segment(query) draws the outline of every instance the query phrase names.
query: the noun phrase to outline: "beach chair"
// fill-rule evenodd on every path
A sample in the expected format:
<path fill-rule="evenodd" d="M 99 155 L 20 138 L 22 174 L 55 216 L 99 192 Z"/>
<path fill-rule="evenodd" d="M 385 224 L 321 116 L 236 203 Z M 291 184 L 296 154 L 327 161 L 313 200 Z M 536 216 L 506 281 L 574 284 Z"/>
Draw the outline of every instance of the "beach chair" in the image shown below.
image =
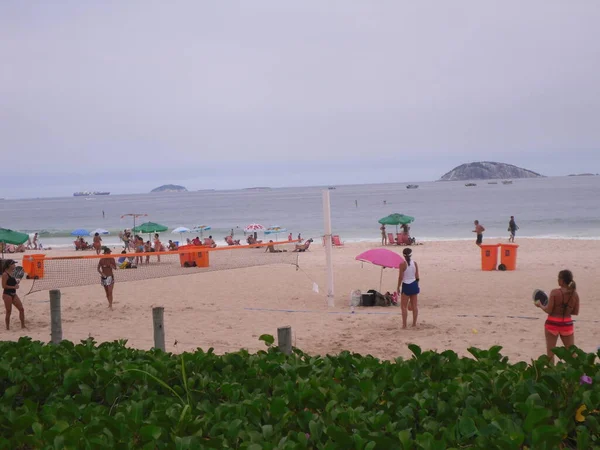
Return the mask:
<path fill-rule="evenodd" d="M 409 245 L 411 244 L 411 240 L 409 235 L 405 233 L 398 233 L 397 236 L 396 241 L 397 245 Z"/>
<path fill-rule="evenodd" d="M 343 243 L 342 243 L 340 238 L 339 235 L 332 235 L 332 242 L 333 246 L 339 247 L 343 246 Z"/>
<path fill-rule="evenodd" d="M 387 233 L 388 240 L 388 244 L 391 245 L 397 244 L 394 238 L 393 233 Z"/>

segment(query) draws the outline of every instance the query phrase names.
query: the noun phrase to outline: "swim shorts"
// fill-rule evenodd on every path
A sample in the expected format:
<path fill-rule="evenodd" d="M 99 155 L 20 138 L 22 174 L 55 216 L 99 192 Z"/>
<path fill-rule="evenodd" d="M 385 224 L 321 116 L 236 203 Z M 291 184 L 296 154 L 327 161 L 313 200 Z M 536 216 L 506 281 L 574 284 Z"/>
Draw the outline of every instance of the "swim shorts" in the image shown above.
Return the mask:
<path fill-rule="evenodd" d="M 477 245 L 482 244 L 483 236 L 482 234 L 477 234 L 476 243 Z"/>
<path fill-rule="evenodd" d="M 101 285 L 105 287 L 106 287 L 110 286 L 114 284 L 114 280 L 113 276 L 110 276 L 106 277 L 102 276 L 101 279 Z"/>
<path fill-rule="evenodd" d="M 402 294 L 410 296 L 419 294 L 420 293 L 419 282 L 415 281 L 411 283 L 403 283 L 402 286 Z"/>

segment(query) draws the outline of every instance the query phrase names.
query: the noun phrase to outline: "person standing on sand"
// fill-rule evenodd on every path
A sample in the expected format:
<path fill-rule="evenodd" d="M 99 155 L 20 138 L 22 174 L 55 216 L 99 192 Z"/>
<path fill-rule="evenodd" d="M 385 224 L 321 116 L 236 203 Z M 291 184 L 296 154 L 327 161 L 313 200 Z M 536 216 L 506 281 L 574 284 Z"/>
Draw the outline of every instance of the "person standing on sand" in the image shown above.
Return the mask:
<path fill-rule="evenodd" d="M 514 243 L 514 240 L 516 232 L 519 228 L 516 223 L 513 215 L 512 217 L 511 215 L 508 227 L 508 232 L 509 230 L 510 234 L 508 241 Z"/>
<path fill-rule="evenodd" d="M 387 245 L 387 237 L 385 225 L 386 224 L 382 224 L 380 228 L 381 232 L 381 245 Z"/>
<path fill-rule="evenodd" d="M 486 229 L 480 224 L 478 220 L 474 220 L 475 229 L 472 231 L 477 234 L 476 235 L 476 245 L 480 246 L 482 243 L 483 237 L 483 233 Z"/>
<path fill-rule="evenodd" d="M 33 237 L 33 244 L 34 250 L 38 250 L 38 233 L 36 232 Z"/>
<path fill-rule="evenodd" d="M 93 240 L 93 247 L 95 250 L 97 255 L 100 255 L 102 246 L 101 244 L 102 240 L 99 234 L 99 233 L 96 232 L 94 235 Z"/>
<path fill-rule="evenodd" d="M 576 291 L 576 285 L 574 281 L 572 272 L 568 270 L 561 270 L 558 275 L 558 282 L 559 288 L 552 290 L 546 306 L 544 306 L 538 301 L 534 302 L 536 306 L 548 314 L 548 317 L 545 323 L 545 333 L 547 352 L 548 357 L 554 364 L 554 354 L 551 350 L 556 346 L 559 334 L 564 346 L 568 348 L 574 344 L 574 331 L 573 322 L 571 316 L 579 314 L 579 297 Z"/>
<path fill-rule="evenodd" d="M 114 275 L 113 270 L 116 270 L 116 263 L 114 259 L 110 257 L 100 258 L 97 269 L 101 276 L 101 284 L 104 288 L 105 292 L 108 301 L 109 307 L 112 311 L 113 296 L 114 282 Z M 104 247 L 104 255 L 110 255 L 111 251 L 108 247 Z"/>
<path fill-rule="evenodd" d="M 13 304 L 19 312 L 19 316 L 21 324 L 21 328 L 25 330 L 25 320 L 24 309 L 21 301 L 16 292 L 19 287 L 19 281 L 14 276 L 14 272 L 16 268 L 16 261 L 12 260 L 5 260 L 0 268 L 3 292 L 2 296 L 5 307 L 5 319 L 6 329 L 10 330 L 10 320 Z"/>
<path fill-rule="evenodd" d="M 419 271 L 417 263 L 412 260 L 412 248 L 404 248 L 403 253 L 405 261 L 400 264 L 399 269 L 399 274 L 397 290 L 398 294 L 401 295 L 401 308 L 403 329 L 407 328 L 407 320 L 408 310 L 412 310 L 413 320 L 412 327 L 416 326 L 418 315 L 418 294 L 420 293 L 419 282 Z"/>

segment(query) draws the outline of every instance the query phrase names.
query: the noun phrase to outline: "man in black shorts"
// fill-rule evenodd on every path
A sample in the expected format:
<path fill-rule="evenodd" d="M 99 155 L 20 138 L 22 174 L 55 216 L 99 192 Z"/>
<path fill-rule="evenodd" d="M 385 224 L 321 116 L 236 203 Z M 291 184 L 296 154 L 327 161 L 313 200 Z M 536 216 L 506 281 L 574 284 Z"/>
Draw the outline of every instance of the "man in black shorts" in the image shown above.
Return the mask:
<path fill-rule="evenodd" d="M 476 233 L 476 245 L 478 245 L 478 246 L 482 244 L 483 237 L 483 233 L 486 229 L 480 224 L 478 220 L 474 220 L 475 229 L 472 231 Z"/>

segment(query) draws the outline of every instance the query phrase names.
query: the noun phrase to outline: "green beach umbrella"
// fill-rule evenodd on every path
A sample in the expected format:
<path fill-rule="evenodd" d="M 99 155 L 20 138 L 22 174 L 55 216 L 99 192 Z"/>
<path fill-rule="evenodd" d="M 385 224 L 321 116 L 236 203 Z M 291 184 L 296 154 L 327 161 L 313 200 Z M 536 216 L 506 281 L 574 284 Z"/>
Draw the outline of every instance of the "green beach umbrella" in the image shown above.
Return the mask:
<path fill-rule="evenodd" d="M 396 232 L 398 225 L 408 224 L 414 222 L 415 218 L 411 216 L 406 215 L 397 213 L 395 213 L 378 220 L 379 223 L 385 225 L 396 225 Z"/>
<path fill-rule="evenodd" d="M 20 245 L 25 243 L 29 239 L 29 235 L 27 234 L 4 228 L 0 228 L 0 242 L 2 245 L 2 256 L 4 253 L 4 248 L 5 244 Z"/>
<path fill-rule="evenodd" d="M 8 244 L 16 245 L 20 245 L 26 242 L 29 238 L 28 234 L 23 233 L 4 228 L 0 228 L 0 242 Z"/>
<path fill-rule="evenodd" d="M 163 225 L 151 222 L 146 222 L 144 223 L 139 225 L 133 228 L 134 233 L 135 232 L 142 233 L 149 233 L 147 234 L 162 232 L 169 230 L 167 229 L 169 228 Z"/>

